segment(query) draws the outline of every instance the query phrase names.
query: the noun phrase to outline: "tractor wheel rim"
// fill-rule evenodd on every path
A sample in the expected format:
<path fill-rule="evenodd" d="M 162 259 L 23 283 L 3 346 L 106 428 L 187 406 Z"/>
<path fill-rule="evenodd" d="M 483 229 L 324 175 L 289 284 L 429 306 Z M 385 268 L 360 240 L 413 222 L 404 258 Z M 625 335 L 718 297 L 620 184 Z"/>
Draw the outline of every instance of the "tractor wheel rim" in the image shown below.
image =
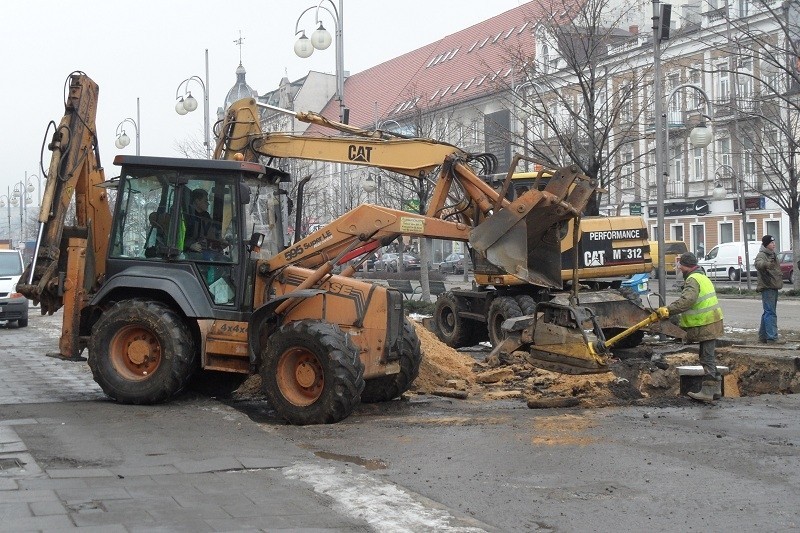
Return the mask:
<path fill-rule="evenodd" d="M 162 348 L 157 336 L 147 329 L 139 326 L 128 326 L 121 329 L 113 338 L 109 347 L 109 358 L 116 371 L 127 379 L 136 380 L 143 380 L 149 378 L 159 367 L 163 358 Z"/>
<path fill-rule="evenodd" d="M 295 347 L 287 350 L 282 354 L 278 362 L 277 373 L 277 382 L 279 390 L 285 399 L 296 406 L 307 406 L 312 404 L 321 396 L 325 384 L 323 367 L 313 352 L 301 347 Z"/>

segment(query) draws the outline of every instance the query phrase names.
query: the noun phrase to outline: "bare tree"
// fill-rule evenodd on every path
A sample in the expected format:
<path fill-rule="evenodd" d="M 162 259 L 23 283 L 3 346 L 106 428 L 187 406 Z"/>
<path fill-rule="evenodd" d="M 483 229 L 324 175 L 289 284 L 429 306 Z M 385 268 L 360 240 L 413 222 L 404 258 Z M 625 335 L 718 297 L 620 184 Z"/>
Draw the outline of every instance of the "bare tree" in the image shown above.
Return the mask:
<path fill-rule="evenodd" d="M 601 190 L 610 190 L 612 185 L 630 191 L 636 198 L 643 184 L 640 177 L 645 154 L 640 152 L 641 125 L 648 109 L 646 95 L 642 92 L 649 69 L 635 69 L 630 60 L 638 39 L 638 30 L 627 23 L 638 16 L 635 5 L 606 0 L 592 0 L 582 3 L 563 0 L 552 5 L 552 13 L 561 13 L 535 23 L 536 51 L 532 58 L 519 51 L 509 50 L 515 74 L 509 85 L 510 107 L 516 119 L 511 121 L 513 128 L 519 120 L 524 125 L 521 132 L 511 131 L 510 139 L 516 150 L 550 168 L 575 163 L 586 176 L 597 179 Z M 590 215 L 599 214 L 601 192 L 596 192 L 585 210 Z"/>
<path fill-rule="evenodd" d="M 191 136 L 182 140 L 175 140 L 173 148 L 179 153 L 183 155 L 183 157 L 191 159 L 205 159 L 207 156 L 207 152 L 203 141 L 193 136 Z"/>
<path fill-rule="evenodd" d="M 747 5 L 751 11 L 743 13 L 739 4 L 738 13 L 726 8 L 725 20 L 718 33 L 723 34 L 724 49 L 732 56 L 726 67 L 718 69 L 732 78 L 735 97 L 731 98 L 731 112 L 735 114 L 732 123 L 732 155 L 738 165 L 740 174 L 730 188 L 743 186 L 745 190 L 753 191 L 774 201 L 789 217 L 792 247 L 796 254 L 800 247 L 800 188 L 798 173 L 798 164 L 800 157 L 800 4 L 795 0 L 779 4 L 765 0 L 756 0 Z M 795 276 L 795 289 L 800 289 L 800 276 Z"/>

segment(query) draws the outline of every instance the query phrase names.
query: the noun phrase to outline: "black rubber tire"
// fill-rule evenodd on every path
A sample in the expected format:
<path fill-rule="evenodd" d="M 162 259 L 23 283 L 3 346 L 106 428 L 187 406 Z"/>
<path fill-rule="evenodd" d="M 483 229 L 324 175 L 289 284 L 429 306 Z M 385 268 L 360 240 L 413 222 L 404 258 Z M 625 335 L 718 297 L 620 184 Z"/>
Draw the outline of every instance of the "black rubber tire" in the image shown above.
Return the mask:
<path fill-rule="evenodd" d="M 452 348 L 458 348 L 466 346 L 471 346 L 471 340 L 473 336 L 469 326 L 472 321 L 470 321 L 459 318 L 458 313 L 462 310 L 458 305 L 458 301 L 451 291 L 447 291 L 439 296 L 436 301 L 433 318 L 434 332 L 441 341 Z"/>
<path fill-rule="evenodd" d="M 487 327 L 489 335 L 489 340 L 494 348 L 505 339 L 501 327 L 503 322 L 508 319 L 523 316 L 520 306 L 513 297 L 506 296 L 502 296 L 494 299 L 490 304 L 487 319 Z"/>
<path fill-rule="evenodd" d="M 734 282 L 739 281 L 741 277 L 741 276 L 740 272 L 733 268 L 730 268 L 728 272 L 728 280 Z"/>
<path fill-rule="evenodd" d="M 189 389 L 207 396 L 221 398 L 227 398 L 241 386 L 249 376 L 249 374 L 245 374 L 230 372 L 198 369 L 194 374 L 189 383 Z"/>
<path fill-rule="evenodd" d="M 367 380 L 366 381 L 364 390 L 361 395 L 361 401 L 365 403 L 374 403 L 388 401 L 398 397 L 406 391 L 418 375 L 422 358 L 421 343 L 413 326 L 408 319 L 404 319 L 404 326 L 401 352 L 399 355 L 400 373 Z"/>
<path fill-rule="evenodd" d="M 29 319 L 27 318 L 23 319 L 21 319 L 17 320 L 17 326 L 18 328 L 22 328 L 27 327 L 29 323 Z"/>
<path fill-rule="evenodd" d="M 641 344 L 644 338 L 645 332 L 640 330 L 633 333 L 629 336 L 615 344 L 612 348 L 633 348 Z M 622 328 L 607 328 L 602 330 L 606 339 L 609 339 L 625 330 Z"/>
<path fill-rule="evenodd" d="M 193 340 L 188 328 L 179 314 L 166 305 L 158 302 L 141 299 L 119 301 L 106 310 L 93 327 L 88 346 L 88 364 L 95 380 L 107 395 L 118 402 L 132 404 L 157 404 L 170 400 L 185 389 L 197 365 L 197 356 Z"/>
<path fill-rule="evenodd" d="M 360 360 L 358 350 L 347 335 L 335 324 L 314 320 L 302 320 L 285 324 L 272 334 L 266 347 L 263 351 L 260 371 L 262 390 L 279 416 L 296 425 L 335 423 L 349 416 L 359 403 L 365 385 L 363 376 L 364 368 Z M 308 384 L 300 383 L 299 378 L 307 379 Z"/>
<path fill-rule="evenodd" d="M 532 296 L 526 295 L 519 295 L 514 298 L 519 306 L 523 316 L 531 315 L 535 313 L 536 303 Z"/>

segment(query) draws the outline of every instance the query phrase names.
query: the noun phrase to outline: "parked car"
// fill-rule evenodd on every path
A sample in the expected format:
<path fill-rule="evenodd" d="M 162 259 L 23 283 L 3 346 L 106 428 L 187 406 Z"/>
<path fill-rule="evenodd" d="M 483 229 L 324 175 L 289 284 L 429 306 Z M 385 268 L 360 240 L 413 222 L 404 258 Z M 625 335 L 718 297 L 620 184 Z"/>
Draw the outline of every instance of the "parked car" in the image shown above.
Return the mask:
<path fill-rule="evenodd" d="M 443 262 L 439 263 L 438 268 L 439 272 L 444 274 L 448 273 L 457 274 L 464 274 L 465 263 L 470 272 L 472 269 L 471 264 L 468 258 L 465 258 L 465 254 L 459 253 L 452 253 L 446 257 Z"/>
<path fill-rule="evenodd" d="M 376 270 L 374 266 L 375 264 L 375 257 L 369 257 L 356 269 L 359 271 L 363 271 L 368 272 Z M 349 262 L 354 266 L 360 261 L 358 259 L 354 259 Z"/>
<path fill-rule="evenodd" d="M 711 249 L 704 258 L 699 260 L 698 264 L 710 279 L 727 279 L 731 281 L 737 281 L 741 279 L 742 274 L 756 276 L 756 271 L 754 265 L 755 258 L 761 246 L 761 241 L 749 241 L 748 250 L 749 268 L 745 269 L 745 251 L 743 242 L 729 242 L 720 244 Z"/>
<path fill-rule="evenodd" d="M 777 256 L 782 272 L 783 280 L 793 284 L 794 282 L 794 272 L 797 265 L 794 261 L 793 251 L 784 251 L 778 253 Z"/>
<path fill-rule="evenodd" d="M 398 253 L 385 253 L 375 262 L 374 267 L 375 271 L 397 272 L 399 255 Z M 419 270 L 421 265 L 419 258 L 406 252 L 403 256 L 403 270 Z"/>
<path fill-rule="evenodd" d="M 21 253 L 17 250 L 0 250 L 0 320 L 9 323 L 15 320 L 18 327 L 26 327 L 28 323 L 28 299 L 16 291 L 16 286 L 23 272 L 23 261 Z"/>

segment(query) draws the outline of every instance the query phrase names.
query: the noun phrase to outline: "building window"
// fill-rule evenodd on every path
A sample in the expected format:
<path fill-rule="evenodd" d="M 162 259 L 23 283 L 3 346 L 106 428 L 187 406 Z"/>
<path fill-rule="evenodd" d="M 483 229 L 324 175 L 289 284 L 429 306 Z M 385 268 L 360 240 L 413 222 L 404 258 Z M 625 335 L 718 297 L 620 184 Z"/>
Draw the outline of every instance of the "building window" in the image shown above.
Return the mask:
<path fill-rule="evenodd" d="M 734 242 L 733 227 L 732 222 L 721 222 L 719 225 L 719 243 Z"/>
<path fill-rule="evenodd" d="M 542 56 L 540 64 L 543 72 L 545 74 L 549 72 L 549 64 L 550 60 L 549 55 L 549 48 L 547 45 L 543 45 L 541 50 Z"/>
<path fill-rule="evenodd" d="M 694 68 L 690 70 L 689 80 L 690 78 L 690 83 L 698 87 L 702 88 L 702 77 L 701 73 L 699 69 Z M 704 101 L 702 95 L 699 91 L 693 90 L 691 93 L 693 108 L 697 109 L 702 107 L 704 105 Z"/>
<path fill-rule="evenodd" d="M 673 176 L 675 181 L 678 182 L 682 181 L 682 167 L 681 169 L 682 157 L 681 150 L 679 146 L 675 146 L 674 149 L 674 158 L 673 156 L 674 169 Z"/>
<path fill-rule="evenodd" d="M 633 158 L 633 152 L 626 152 L 622 154 L 621 181 L 623 189 L 633 189 L 635 184 L 634 185 Z"/>
<path fill-rule="evenodd" d="M 776 241 L 776 251 L 780 250 L 781 237 L 780 230 L 780 220 L 765 220 L 764 234 L 768 234 L 773 235 Z"/>
<path fill-rule="evenodd" d="M 696 146 L 693 150 L 693 173 L 692 177 L 693 181 L 702 181 L 704 177 L 703 164 L 703 149 Z"/>
<path fill-rule="evenodd" d="M 705 226 L 702 224 L 691 224 L 691 236 L 692 240 L 691 245 L 695 251 L 695 255 L 699 258 L 705 257 Z"/>
<path fill-rule="evenodd" d="M 746 236 L 744 240 L 748 241 L 752 241 L 757 240 L 756 235 L 756 225 L 755 221 L 748 221 L 746 225 Z"/>
<path fill-rule="evenodd" d="M 717 100 L 722 101 L 727 100 L 730 94 L 729 87 L 729 80 L 728 63 L 722 63 L 718 65 L 717 86 Z"/>
<path fill-rule="evenodd" d="M 741 18 L 748 16 L 749 12 L 749 0 L 739 0 L 737 5 L 738 9 L 738 16 Z"/>
<path fill-rule="evenodd" d="M 682 224 L 681 224 L 671 226 L 672 240 L 684 241 L 684 228 Z"/>
<path fill-rule="evenodd" d="M 621 100 L 620 105 L 620 120 L 627 122 L 632 121 L 632 96 L 630 83 L 621 85 L 618 95 Z"/>
<path fill-rule="evenodd" d="M 723 138 L 718 141 L 718 151 L 720 155 L 721 164 L 729 166 L 731 165 L 730 144 L 730 138 Z M 726 170 L 730 173 L 730 168 Z"/>

